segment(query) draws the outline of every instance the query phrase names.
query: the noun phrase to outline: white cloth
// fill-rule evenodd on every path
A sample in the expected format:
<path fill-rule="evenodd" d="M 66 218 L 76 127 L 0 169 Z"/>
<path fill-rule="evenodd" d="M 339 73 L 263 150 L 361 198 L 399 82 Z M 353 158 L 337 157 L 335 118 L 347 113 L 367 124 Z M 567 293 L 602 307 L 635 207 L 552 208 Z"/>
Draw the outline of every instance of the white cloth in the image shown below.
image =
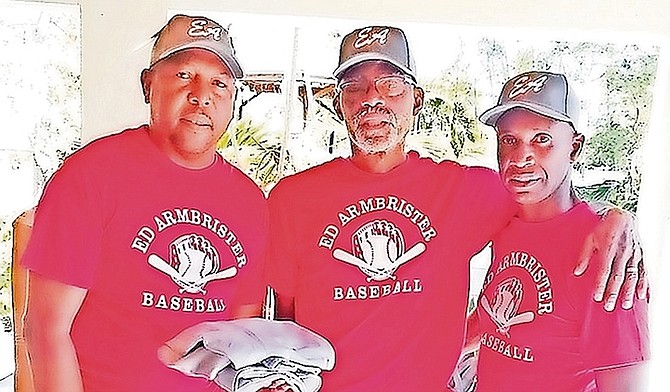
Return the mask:
<path fill-rule="evenodd" d="M 214 380 L 218 385 L 231 392 L 254 392 L 269 386 L 276 381 L 284 382 L 296 392 L 313 392 L 318 390 L 322 384 L 320 374 L 322 370 L 332 370 L 335 363 L 335 355 L 334 348 L 327 340 L 311 331 L 291 321 L 274 321 L 258 318 L 249 318 L 211 323 L 197 336 L 188 352 L 171 366 L 185 374 Z"/>

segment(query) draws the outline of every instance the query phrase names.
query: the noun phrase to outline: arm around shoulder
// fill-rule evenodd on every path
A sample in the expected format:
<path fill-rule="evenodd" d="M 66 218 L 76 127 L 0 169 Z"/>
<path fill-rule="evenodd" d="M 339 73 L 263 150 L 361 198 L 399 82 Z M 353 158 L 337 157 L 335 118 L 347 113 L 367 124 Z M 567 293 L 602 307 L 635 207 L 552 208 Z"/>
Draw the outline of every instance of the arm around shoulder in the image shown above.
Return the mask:
<path fill-rule="evenodd" d="M 580 255 L 578 264 L 574 271 L 575 275 L 579 276 L 591 265 L 599 271 L 596 286 L 594 290 L 594 299 L 598 302 L 603 301 L 605 310 L 612 311 L 616 306 L 617 302 L 621 302 L 621 308 L 630 309 L 633 305 L 635 297 L 639 299 L 644 299 L 648 297 L 648 283 L 643 261 L 641 243 L 634 215 L 614 207 L 591 202 L 590 206 L 603 219 L 600 223 L 586 240 Z"/>
<path fill-rule="evenodd" d="M 31 360 L 35 387 L 37 391 L 72 392 L 83 391 L 81 375 L 77 358 L 70 334 L 72 323 L 81 306 L 88 290 L 43 277 L 31 271 L 29 275 L 29 296 L 26 319 L 26 341 Z"/>

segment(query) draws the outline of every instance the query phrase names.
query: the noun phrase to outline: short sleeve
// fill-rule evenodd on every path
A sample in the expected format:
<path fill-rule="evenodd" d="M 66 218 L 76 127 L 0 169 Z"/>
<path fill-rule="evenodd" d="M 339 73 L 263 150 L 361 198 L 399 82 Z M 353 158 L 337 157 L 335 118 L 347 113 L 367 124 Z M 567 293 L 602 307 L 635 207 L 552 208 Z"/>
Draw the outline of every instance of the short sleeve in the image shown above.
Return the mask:
<path fill-rule="evenodd" d="M 636 299 L 633 308 L 629 310 L 624 310 L 618 306 L 613 312 L 606 312 L 601 304 L 590 299 L 587 305 L 580 343 L 584 354 L 587 367 L 594 370 L 605 369 L 635 364 L 650 359 L 650 347 L 648 323 L 648 301 Z"/>
<path fill-rule="evenodd" d="M 97 183 L 98 178 L 93 178 L 89 175 L 91 166 L 96 166 L 91 162 L 86 163 L 85 154 L 76 153 L 72 157 L 68 158 L 60 169 L 52 176 L 47 185 L 36 210 L 34 228 L 22 262 L 26 268 L 47 278 L 87 289 L 92 281 L 101 252 L 102 222 L 101 216 L 103 208 Z M 104 177 L 104 173 L 97 173 L 97 176 Z"/>

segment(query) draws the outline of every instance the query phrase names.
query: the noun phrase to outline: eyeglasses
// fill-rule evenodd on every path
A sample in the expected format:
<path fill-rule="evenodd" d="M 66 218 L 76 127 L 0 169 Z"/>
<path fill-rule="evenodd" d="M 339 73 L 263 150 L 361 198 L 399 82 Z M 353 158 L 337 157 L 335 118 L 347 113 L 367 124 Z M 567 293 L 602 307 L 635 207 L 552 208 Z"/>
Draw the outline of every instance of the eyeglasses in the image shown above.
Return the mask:
<path fill-rule="evenodd" d="M 400 96 L 405 90 L 405 85 L 416 86 L 415 82 L 409 77 L 401 75 L 391 75 L 374 79 L 374 85 L 376 90 L 382 97 L 389 98 Z M 338 89 L 344 94 L 350 96 L 354 96 L 362 94 L 366 92 L 368 86 L 367 82 L 356 80 L 349 81 L 345 81 L 339 84 Z"/>

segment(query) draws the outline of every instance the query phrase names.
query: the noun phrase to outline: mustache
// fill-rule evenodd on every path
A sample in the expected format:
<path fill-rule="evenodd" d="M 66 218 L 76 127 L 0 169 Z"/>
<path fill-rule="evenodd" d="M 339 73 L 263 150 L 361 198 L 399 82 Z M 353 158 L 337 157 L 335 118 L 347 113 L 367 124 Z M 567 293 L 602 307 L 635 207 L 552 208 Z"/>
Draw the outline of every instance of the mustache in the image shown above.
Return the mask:
<path fill-rule="evenodd" d="M 192 112 L 186 113 L 183 116 L 184 119 L 191 121 L 195 123 L 206 124 L 211 126 L 213 123 L 212 116 L 201 110 L 197 110 Z"/>
<path fill-rule="evenodd" d="M 373 107 L 368 107 L 364 108 L 358 112 L 353 116 L 353 122 L 358 126 L 364 116 L 371 114 L 379 114 L 385 116 L 387 121 L 391 126 L 396 127 L 397 123 L 397 118 L 393 112 L 384 107 L 380 106 L 375 106 Z"/>
<path fill-rule="evenodd" d="M 536 172 L 534 169 L 528 168 L 517 168 L 510 166 L 509 166 L 503 170 L 504 173 L 514 175 L 523 175 L 532 174 Z"/>

